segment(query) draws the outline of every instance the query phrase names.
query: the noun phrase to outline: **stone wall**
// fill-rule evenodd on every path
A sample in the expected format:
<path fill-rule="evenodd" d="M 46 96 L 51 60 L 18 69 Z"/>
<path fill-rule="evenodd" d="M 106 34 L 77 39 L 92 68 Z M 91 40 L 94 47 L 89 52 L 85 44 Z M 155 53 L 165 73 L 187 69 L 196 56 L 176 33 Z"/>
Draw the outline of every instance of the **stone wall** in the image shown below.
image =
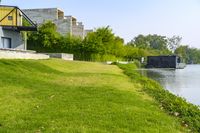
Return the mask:
<path fill-rule="evenodd" d="M 23 38 L 22 40 L 22 36 L 21 33 L 16 31 L 10 30 L 6 30 L 1 27 L 0 28 L 0 48 L 3 48 L 2 39 L 2 37 L 10 38 L 11 40 L 11 48 L 16 49 L 23 49 L 25 48 Z"/>

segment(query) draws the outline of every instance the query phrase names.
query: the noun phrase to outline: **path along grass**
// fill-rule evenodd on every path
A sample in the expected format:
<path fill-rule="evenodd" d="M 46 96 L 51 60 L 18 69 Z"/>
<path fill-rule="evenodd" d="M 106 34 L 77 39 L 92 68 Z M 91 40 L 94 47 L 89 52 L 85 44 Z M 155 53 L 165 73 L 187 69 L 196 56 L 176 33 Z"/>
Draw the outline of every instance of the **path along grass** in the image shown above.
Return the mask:
<path fill-rule="evenodd" d="M 52 59 L 50 60 L 42 60 L 38 61 L 28 60 L 0 60 L 0 132 L 5 133 L 25 133 L 23 132 L 32 133 L 40 132 L 53 133 L 57 132 L 62 133 L 86 133 L 107 133 L 134 133 L 154 133 L 158 132 L 165 133 L 177 133 L 184 132 L 177 119 L 168 115 L 162 111 L 154 100 L 141 91 L 141 85 L 133 82 L 116 66 L 103 65 L 98 63 L 78 62 L 70 62 Z"/>

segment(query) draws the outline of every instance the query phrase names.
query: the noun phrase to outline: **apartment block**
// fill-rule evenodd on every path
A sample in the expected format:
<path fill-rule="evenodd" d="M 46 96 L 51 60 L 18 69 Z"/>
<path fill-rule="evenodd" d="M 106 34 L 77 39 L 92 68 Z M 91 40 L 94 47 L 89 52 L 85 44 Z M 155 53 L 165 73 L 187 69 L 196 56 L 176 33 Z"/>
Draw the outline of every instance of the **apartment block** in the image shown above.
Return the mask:
<path fill-rule="evenodd" d="M 28 17 L 39 25 L 40 25 L 47 21 L 51 21 L 56 24 L 57 28 L 57 31 L 63 35 L 69 34 L 83 38 L 84 38 L 85 34 L 84 26 L 82 22 L 77 22 L 77 19 L 75 17 L 71 16 L 65 16 L 65 12 L 58 8 L 44 8 L 42 9 L 24 9 L 23 11 Z"/>

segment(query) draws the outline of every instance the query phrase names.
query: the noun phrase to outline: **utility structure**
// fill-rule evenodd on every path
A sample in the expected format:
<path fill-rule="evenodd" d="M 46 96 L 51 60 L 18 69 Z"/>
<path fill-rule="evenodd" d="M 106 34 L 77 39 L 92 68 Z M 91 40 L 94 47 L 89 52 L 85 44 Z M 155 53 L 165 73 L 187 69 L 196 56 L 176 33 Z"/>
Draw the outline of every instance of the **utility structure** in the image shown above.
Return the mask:
<path fill-rule="evenodd" d="M 26 41 L 23 41 L 27 39 L 22 38 L 22 34 L 21 36 L 22 31 L 36 31 L 37 29 L 37 25 L 27 17 L 25 13 L 16 6 L 14 6 L 0 5 L 0 38 L 1 36 L 0 46 L 1 50 L 3 48 L 9 49 L 7 48 L 16 49 L 21 49 L 26 50 Z M 22 32 L 25 33 L 27 32 Z"/>

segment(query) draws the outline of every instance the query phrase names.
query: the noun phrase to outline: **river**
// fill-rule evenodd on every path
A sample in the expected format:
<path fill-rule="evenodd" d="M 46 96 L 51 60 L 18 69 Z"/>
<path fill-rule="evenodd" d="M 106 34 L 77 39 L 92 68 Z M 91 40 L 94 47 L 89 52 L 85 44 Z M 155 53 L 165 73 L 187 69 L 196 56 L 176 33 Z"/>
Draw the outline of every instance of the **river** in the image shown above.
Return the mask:
<path fill-rule="evenodd" d="M 175 69 L 177 70 L 171 69 L 146 69 L 140 70 L 141 74 L 148 77 L 153 79 L 159 82 L 164 88 L 168 90 L 172 93 L 181 97 L 185 98 L 187 101 L 196 105 L 200 105 L 200 65 L 186 65 L 188 66 L 184 69 Z"/>

